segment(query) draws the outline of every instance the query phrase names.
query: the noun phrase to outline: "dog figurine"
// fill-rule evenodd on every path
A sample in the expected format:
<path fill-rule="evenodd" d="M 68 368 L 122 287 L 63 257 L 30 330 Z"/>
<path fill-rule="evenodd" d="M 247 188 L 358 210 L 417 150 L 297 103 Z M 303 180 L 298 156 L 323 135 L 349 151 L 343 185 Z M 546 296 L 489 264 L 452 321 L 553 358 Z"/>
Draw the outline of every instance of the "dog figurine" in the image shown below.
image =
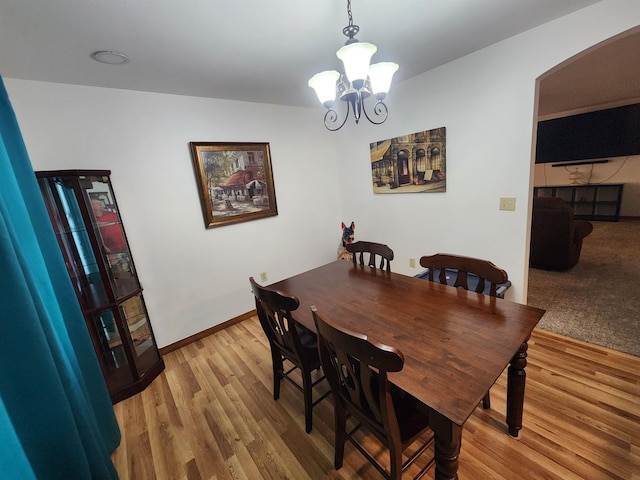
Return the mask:
<path fill-rule="evenodd" d="M 348 228 L 343 221 L 341 225 L 342 229 L 342 236 L 341 241 L 338 248 L 337 255 L 338 259 L 352 261 L 353 254 L 346 250 L 346 245 L 350 244 L 354 241 L 355 235 L 354 233 L 355 227 L 353 220 Z"/>

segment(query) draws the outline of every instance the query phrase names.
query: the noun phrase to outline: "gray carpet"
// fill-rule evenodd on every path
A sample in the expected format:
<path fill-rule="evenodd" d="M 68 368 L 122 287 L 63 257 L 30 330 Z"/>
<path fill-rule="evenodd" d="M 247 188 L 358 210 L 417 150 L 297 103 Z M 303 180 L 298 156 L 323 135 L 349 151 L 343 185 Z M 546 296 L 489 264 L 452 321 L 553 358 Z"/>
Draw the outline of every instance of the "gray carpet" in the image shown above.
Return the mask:
<path fill-rule="evenodd" d="M 640 220 L 628 220 L 617 222 L 593 222 L 594 232 L 584 240 L 581 257 L 577 265 L 567 272 L 558 272 L 530 268 L 529 277 L 528 305 L 548 310 L 537 327 L 577 339 L 634 355 L 640 356 Z"/>

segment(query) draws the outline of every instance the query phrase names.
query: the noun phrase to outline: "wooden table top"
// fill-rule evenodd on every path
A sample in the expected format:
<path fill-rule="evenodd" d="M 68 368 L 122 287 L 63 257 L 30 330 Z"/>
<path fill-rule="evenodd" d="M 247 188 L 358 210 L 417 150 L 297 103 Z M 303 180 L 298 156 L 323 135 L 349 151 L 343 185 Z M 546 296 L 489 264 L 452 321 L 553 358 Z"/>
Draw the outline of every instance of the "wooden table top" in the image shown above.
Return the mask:
<path fill-rule="evenodd" d="M 544 310 L 399 274 L 386 272 L 366 266 L 355 265 L 351 262 L 339 260 L 270 285 L 270 287 L 298 297 L 301 306 L 294 313 L 295 319 L 315 332 L 315 327 L 310 307 L 314 305 L 332 321 L 341 326 L 366 335 L 371 339 L 401 349 L 405 358 L 403 371 L 390 374 L 390 379 L 397 385 L 456 424 L 462 426 L 542 317 Z"/>

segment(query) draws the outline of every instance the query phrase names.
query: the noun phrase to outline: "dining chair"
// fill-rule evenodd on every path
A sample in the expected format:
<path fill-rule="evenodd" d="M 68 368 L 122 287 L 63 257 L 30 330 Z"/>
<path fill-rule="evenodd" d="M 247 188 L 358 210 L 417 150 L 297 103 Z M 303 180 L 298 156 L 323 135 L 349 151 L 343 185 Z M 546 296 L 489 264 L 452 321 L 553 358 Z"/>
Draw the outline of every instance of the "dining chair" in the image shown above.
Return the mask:
<path fill-rule="evenodd" d="M 490 296 L 497 297 L 497 286 L 508 282 L 508 275 L 506 271 L 498 267 L 490 261 L 471 257 L 440 253 L 420 258 L 420 265 L 428 269 L 428 280 L 434 282 L 474 291 L 478 293 L 484 293 L 488 283 Z M 488 391 L 482 401 L 482 405 L 484 409 L 490 408 L 490 395 Z M 477 280 L 476 288 L 469 288 L 473 286 L 469 278 L 470 274 L 474 276 L 473 280 Z M 447 271 L 455 271 L 455 282 L 450 279 Z"/>
<path fill-rule="evenodd" d="M 369 253 L 369 257 L 368 266 L 376 268 L 376 255 L 380 256 L 380 263 L 379 268 L 390 272 L 390 263 L 394 257 L 394 253 L 391 248 L 384 244 L 366 241 L 359 241 L 346 245 L 346 250 L 353 254 L 352 260 L 355 265 L 357 256 L 360 264 L 360 265 L 364 265 L 364 253 Z"/>
<path fill-rule="evenodd" d="M 394 347 L 377 343 L 364 335 L 346 330 L 337 326 L 315 308 L 311 307 L 318 334 L 318 344 L 322 366 L 330 385 L 334 400 L 335 444 L 334 467 L 339 470 L 342 466 L 346 440 L 350 441 L 385 478 L 397 480 L 433 442 L 433 433 L 429 427 L 428 408 L 414 397 L 395 386 L 388 380 L 388 372 L 398 372 L 404 367 L 403 353 Z M 389 452 L 389 470 L 385 469 L 353 435 L 362 427 L 375 435 Z M 416 449 L 403 464 L 403 452 L 418 440 L 422 440 Z M 434 459 L 430 458 L 415 478 L 421 478 L 433 464 Z M 352 428 L 347 428 L 348 417 L 358 424 Z"/>
<path fill-rule="evenodd" d="M 317 345 L 317 337 L 315 333 L 306 328 L 295 320 L 292 314 L 299 306 L 299 300 L 294 296 L 287 295 L 282 292 L 258 285 L 251 276 L 249 280 L 254 295 L 257 314 L 261 325 L 269 341 L 272 359 L 274 387 L 273 395 L 275 400 L 279 399 L 281 382 L 284 378 L 304 394 L 305 428 L 308 434 L 312 429 L 312 408 L 331 393 L 329 389 L 313 402 L 313 389 L 326 378 L 321 372 L 321 367 Z M 302 378 L 302 385 L 293 379 L 291 374 L 298 369 Z M 312 371 L 320 371 L 320 376 L 312 381 Z M 293 365 L 285 371 L 285 360 Z"/>

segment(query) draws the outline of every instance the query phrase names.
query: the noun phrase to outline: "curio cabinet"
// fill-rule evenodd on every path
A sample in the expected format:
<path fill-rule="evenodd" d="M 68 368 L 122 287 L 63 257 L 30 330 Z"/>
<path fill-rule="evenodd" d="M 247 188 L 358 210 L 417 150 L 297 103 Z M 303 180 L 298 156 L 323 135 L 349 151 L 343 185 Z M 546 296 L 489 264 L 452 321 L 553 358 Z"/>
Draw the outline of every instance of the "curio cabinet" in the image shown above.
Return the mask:
<path fill-rule="evenodd" d="M 156 344 L 143 296 L 143 290 L 138 279 L 110 180 L 110 171 L 83 170 L 37 171 L 36 176 L 74 288 L 82 310 L 113 404 L 144 389 L 165 367 Z"/>

